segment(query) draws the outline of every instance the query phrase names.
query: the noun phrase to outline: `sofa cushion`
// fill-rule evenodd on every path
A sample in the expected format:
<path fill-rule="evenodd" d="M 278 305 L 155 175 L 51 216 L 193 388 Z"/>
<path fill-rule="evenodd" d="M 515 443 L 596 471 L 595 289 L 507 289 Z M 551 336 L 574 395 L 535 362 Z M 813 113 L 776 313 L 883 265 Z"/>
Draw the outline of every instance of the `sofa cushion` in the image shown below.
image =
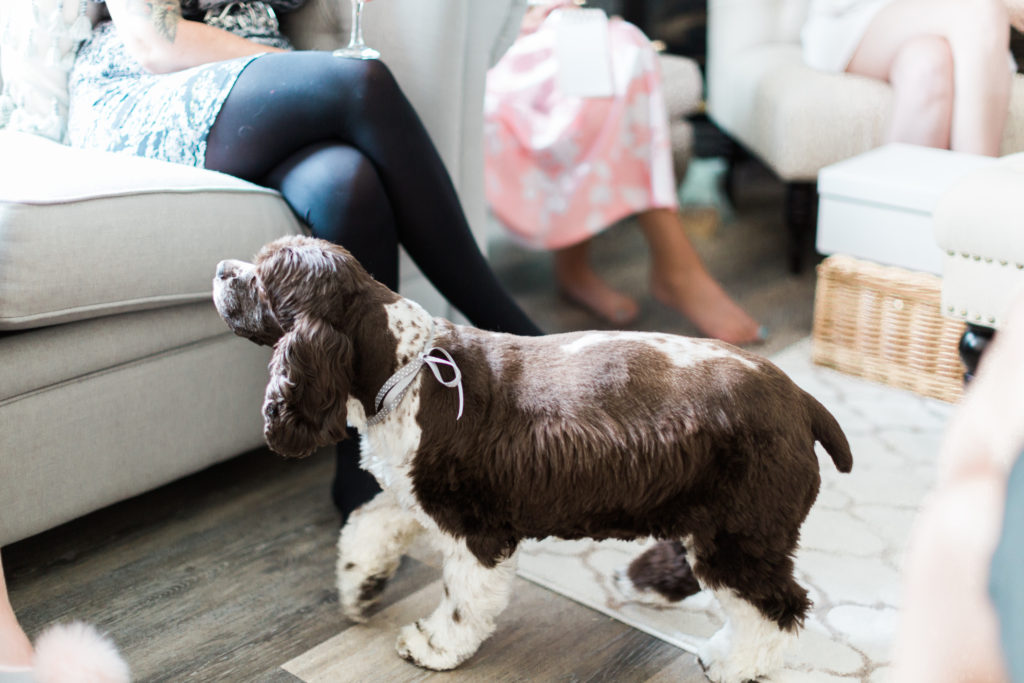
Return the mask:
<path fill-rule="evenodd" d="M 218 261 L 225 258 L 250 258 L 265 243 L 281 235 L 301 232 L 301 225 L 277 192 L 218 173 L 130 156 L 74 149 L 28 134 L 0 130 L 0 158 L 17 162 L 0 164 L 0 330 L 24 329 L 136 310 L 142 310 L 210 299 L 213 273 Z"/>
<path fill-rule="evenodd" d="M 0 356 L 5 360 L 0 366 L 0 406 L 9 400 L 120 366 L 133 363 L 230 333 L 228 328 L 209 301 L 146 311 L 114 315 L 43 328 L 0 334 Z M 239 346 L 249 343 L 239 338 Z"/>

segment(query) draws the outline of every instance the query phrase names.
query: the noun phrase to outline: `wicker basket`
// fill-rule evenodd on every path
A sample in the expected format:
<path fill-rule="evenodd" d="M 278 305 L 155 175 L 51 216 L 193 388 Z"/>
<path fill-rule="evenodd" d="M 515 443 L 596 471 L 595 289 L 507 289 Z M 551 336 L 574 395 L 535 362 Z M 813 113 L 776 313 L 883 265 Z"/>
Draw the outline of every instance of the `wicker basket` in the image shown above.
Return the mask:
<path fill-rule="evenodd" d="M 940 312 L 940 279 L 934 275 L 885 266 L 838 255 L 827 258 L 819 265 L 813 324 L 813 362 L 842 372 L 953 403 L 961 396 L 964 369 L 958 355 L 958 344 L 965 327 L 963 323 L 942 316 Z"/>

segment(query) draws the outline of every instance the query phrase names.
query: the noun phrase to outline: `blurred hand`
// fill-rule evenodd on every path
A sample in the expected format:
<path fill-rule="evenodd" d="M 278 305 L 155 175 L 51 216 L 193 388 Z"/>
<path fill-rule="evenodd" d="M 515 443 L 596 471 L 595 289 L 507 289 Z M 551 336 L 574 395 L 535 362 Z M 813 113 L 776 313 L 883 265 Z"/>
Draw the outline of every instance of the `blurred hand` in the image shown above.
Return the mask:
<path fill-rule="evenodd" d="M 939 486 L 990 470 L 997 476 L 1006 477 L 1024 442 L 1024 295 L 1015 301 L 1004 328 L 1000 329 L 982 357 L 976 378 L 967 389 L 961 404 L 951 420 L 940 460 Z"/>
<path fill-rule="evenodd" d="M 904 600 L 894 657 L 894 680 L 935 683 L 984 683 L 1009 681 L 1001 653 L 998 621 L 988 593 L 991 560 L 1000 532 L 1005 506 L 1006 484 L 1012 467 L 1024 443 L 1024 295 L 1016 301 L 1007 322 L 984 353 L 978 372 L 953 416 L 943 444 L 937 486 L 924 503 L 911 538 L 904 569 Z"/>

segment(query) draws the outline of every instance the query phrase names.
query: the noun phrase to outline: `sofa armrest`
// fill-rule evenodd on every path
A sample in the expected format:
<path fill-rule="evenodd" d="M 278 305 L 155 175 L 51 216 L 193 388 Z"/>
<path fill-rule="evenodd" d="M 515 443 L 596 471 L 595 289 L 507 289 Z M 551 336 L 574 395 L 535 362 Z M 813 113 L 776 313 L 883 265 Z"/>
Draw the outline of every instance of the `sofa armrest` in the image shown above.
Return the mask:
<path fill-rule="evenodd" d="M 527 0 L 441 0 L 430 2 L 419 0 L 381 0 L 367 4 L 364 10 L 364 31 L 366 43 L 377 49 L 417 111 L 449 171 L 477 240 L 482 246 L 486 241 L 486 206 L 483 187 L 483 101 L 486 71 L 515 38 Z M 348 0 L 312 0 L 299 11 L 283 18 L 283 29 L 300 49 L 332 49 L 346 42 L 349 22 Z"/>
<path fill-rule="evenodd" d="M 933 225 L 936 241 L 944 252 L 942 292 L 943 314 L 972 324 L 999 329 L 1003 326 L 1017 296 L 1024 292 L 1024 242 L 1018 230 L 1020 217 L 1018 193 L 1024 178 L 1024 152 L 1005 156 L 992 163 L 981 166 L 962 177 L 943 193 L 936 204 L 933 214 Z"/>
<path fill-rule="evenodd" d="M 807 16 L 809 0 L 708 0 L 707 15 L 707 57 L 706 76 L 709 108 L 713 108 L 715 99 L 719 96 L 728 96 L 717 87 L 721 82 L 716 73 L 752 49 L 771 44 L 799 44 L 801 28 Z"/>
<path fill-rule="evenodd" d="M 443 2 L 424 2 L 420 0 L 385 0 L 368 4 L 364 16 L 367 42 L 379 49 L 426 126 L 450 173 L 478 242 L 486 244 L 486 205 L 483 180 L 483 105 L 486 74 L 500 42 L 504 41 L 509 20 L 517 22 L 526 0 L 447 0 Z"/>

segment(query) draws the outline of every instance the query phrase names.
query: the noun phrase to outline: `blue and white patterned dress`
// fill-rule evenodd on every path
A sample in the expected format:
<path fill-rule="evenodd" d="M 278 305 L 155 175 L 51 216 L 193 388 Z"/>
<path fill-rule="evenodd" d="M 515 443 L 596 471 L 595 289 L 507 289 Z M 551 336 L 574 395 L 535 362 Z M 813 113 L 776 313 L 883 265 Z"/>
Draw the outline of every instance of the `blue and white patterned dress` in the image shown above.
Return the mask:
<path fill-rule="evenodd" d="M 257 55 L 216 62 L 166 74 L 153 74 L 145 70 L 127 51 L 114 23 L 106 20 L 98 24 L 79 50 L 69 78 L 69 100 L 68 139 L 71 146 L 126 153 L 200 167 L 204 166 L 207 136 L 223 103 L 241 72 Z M 182 14 L 186 19 L 203 20 L 209 10 L 218 15 L 224 7 L 244 8 L 247 3 L 225 3 L 221 0 L 182 0 Z M 226 27 L 248 38 L 273 47 L 290 48 L 287 39 L 275 29 L 255 35 L 244 27 Z M 277 11 L 291 11 L 305 0 L 275 0 L 268 3 Z"/>

